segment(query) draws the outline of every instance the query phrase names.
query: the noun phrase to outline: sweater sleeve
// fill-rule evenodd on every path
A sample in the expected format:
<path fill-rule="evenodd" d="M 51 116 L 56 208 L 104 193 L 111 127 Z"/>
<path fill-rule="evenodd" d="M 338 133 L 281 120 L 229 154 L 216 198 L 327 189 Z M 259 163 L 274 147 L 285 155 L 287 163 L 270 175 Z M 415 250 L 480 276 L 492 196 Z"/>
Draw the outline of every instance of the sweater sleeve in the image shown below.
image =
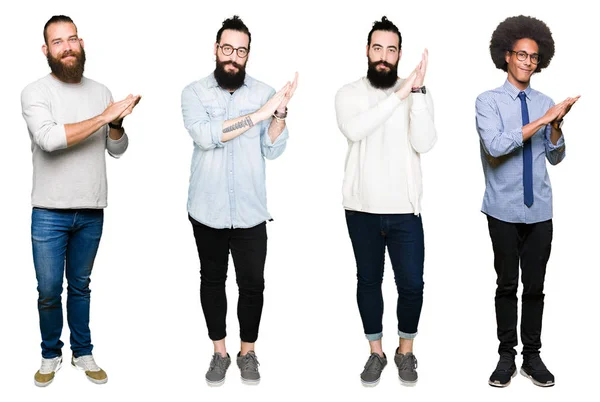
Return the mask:
<path fill-rule="evenodd" d="M 388 120 L 396 109 L 404 100 L 400 100 L 394 92 L 380 102 L 366 110 L 361 110 L 361 106 L 367 97 L 367 93 L 361 93 L 355 85 L 351 84 L 340 89 L 336 95 L 335 104 L 338 127 L 345 137 L 350 141 L 354 142 L 359 141 L 370 135 L 380 126 Z"/>
<path fill-rule="evenodd" d="M 49 101 L 43 92 L 33 84 L 22 90 L 21 97 L 22 113 L 33 141 L 37 145 L 44 151 L 51 152 L 62 149 L 67 148 L 67 139 L 64 124 L 58 124 L 54 119 L 52 115 Z"/>
<path fill-rule="evenodd" d="M 434 114 L 433 103 L 431 95 L 429 91 L 425 94 L 411 94 L 412 100 L 412 104 L 410 112 L 410 119 L 409 136 L 411 144 L 414 150 L 419 153 L 424 153 L 428 151 L 433 147 L 437 140 L 437 135 L 434 123 Z"/>

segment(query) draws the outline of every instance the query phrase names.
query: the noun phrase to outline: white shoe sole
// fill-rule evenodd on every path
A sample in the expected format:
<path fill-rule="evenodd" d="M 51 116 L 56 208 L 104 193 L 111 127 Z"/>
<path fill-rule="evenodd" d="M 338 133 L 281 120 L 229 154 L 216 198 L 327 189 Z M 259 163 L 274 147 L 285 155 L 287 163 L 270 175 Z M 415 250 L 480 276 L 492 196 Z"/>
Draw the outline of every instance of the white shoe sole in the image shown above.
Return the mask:
<path fill-rule="evenodd" d="M 245 379 L 242 377 L 240 377 L 243 384 L 250 385 L 258 385 L 260 382 L 260 378 L 256 380 L 253 380 Z"/>
<path fill-rule="evenodd" d="M 54 378 L 54 376 L 50 381 L 43 383 L 36 381 L 34 377 L 34 384 L 39 387 L 45 387 L 49 385 L 53 382 Z M 61 359 L 54 372 L 56 377 L 56 374 L 60 369 L 62 365 L 62 359 Z"/>
<path fill-rule="evenodd" d="M 537 381 L 531 376 L 529 375 L 521 368 L 520 371 L 521 374 L 525 377 L 529 379 L 537 386 L 546 388 L 547 387 L 551 387 L 555 385 L 555 383 L 554 382 L 550 383 L 541 383 Z"/>
<path fill-rule="evenodd" d="M 510 380 L 505 384 L 496 384 L 496 383 L 489 380 L 488 379 L 488 384 L 489 384 L 493 387 L 500 388 L 504 388 L 509 386 L 510 384 Z M 517 375 L 517 370 L 515 370 L 515 372 L 509 377 L 511 378 L 515 378 Z"/>
<path fill-rule="evenodd" d="M 205 378 L 207 385 L 211 387 L 219 387 L 223 385 L 225 381 L 225 376 L 222 380 L 216 381 L 211 381 Z"/>
<path fill-rule="evenodd" d="M 403 378 L 398 377 L 401 384 L 402 385 L 408 387 L 413 387 L 417 385 L 418 380 L 412 381 L 408 381 L 401 379 Z"/>
<path fill-rule="evenodd" d="M 380 379 L 375 380 L 377 381 L 368 382 L 361 379 L 361 384 L 365 387 L 369 388 L 374 387 L 379 384 L 380 380 Z"/>

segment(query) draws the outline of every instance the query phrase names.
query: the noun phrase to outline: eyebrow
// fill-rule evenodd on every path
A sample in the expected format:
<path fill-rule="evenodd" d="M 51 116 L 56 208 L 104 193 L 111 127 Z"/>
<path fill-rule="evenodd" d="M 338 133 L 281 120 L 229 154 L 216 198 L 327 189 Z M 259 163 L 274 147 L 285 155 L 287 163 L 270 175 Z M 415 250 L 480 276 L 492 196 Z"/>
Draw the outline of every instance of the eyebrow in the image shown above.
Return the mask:
<path fill-rule="evenodd" d="M 62 38 L 58 37 L 60 38 L 55 38 L 51 39 L 50 43 L 51 42 L 53 42 L 57 40 L 61 40 L 64 38 Z M 66 39 L 77 38 L 79 37 L 76 35 L 72 35 L 70 36 Z"/>
<path fill-rule="evenodd" d="M 373 47 L 378 46 L 383 48 L 385 46 L 380 45 L 382 44 L 375 43 L 372 45 Z M 389 49 L 391 48 L 397 50 L 397 47 L 393 45 L 391 46 L 386 47 Z"/>
<path fill-rule="evenodd" d="M 219 46 L 229 46 L 233 48 L 234 48 L 236 47 L 228 43 L 224 43 L 221 45 Z M 242 49 L 249 50 L 244 46 L 240 46 L 242 47 L 238 47 L 237 49 Z"/>

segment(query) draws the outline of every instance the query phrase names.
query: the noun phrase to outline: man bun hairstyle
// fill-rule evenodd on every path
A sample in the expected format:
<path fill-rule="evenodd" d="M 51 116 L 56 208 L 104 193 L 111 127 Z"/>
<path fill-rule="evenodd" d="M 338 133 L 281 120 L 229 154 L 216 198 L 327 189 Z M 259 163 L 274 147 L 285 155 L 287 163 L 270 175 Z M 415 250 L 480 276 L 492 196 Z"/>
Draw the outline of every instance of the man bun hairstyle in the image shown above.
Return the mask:
<path fill-rule="evenodd" d="M 249 37 L 248 46 L 248 51 L 250 50 L 251 34 L 248 28 L 238 15 L 235 15 L 231 18 L 225 19 L 222 24 L 222 26 L 217 33 L 216 38 L 216 42 L 219 43 L 222 35 L 223 31 L 228 29 L 244 33 Z"/>
<path fill-rule="evenodd" d="M 370 46 L 371 42 L 371 38 L 374 31 L 379 31 L 377 30 L 393 32 L 397 34 L 399 39 L 399 44 L 398 46 L 401 50 L 402 41 L 402 37 L 399 30 L 397 26 L 393 23 L 385 16 L 383 16 L 380 21 L 375 21 L 371 30 L 368 35 L 368 41 L 367 46 Z"/>

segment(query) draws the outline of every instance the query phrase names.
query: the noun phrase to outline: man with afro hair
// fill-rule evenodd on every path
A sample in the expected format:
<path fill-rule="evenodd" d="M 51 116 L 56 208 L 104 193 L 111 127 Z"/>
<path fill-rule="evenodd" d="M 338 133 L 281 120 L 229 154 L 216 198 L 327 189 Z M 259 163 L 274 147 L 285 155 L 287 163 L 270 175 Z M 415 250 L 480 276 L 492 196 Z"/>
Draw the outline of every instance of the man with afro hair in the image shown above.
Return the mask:
<path fill-rule="evenodd" d="M 486 184 L 482 212 L 487 215 L 488 226 L 494 252 L 494 264 L 497 275 L 495 305 L 500 358 L 496 368 L 490 377 L 489 384 L 496 387 L 507 387 L 516 373 L 515 361 L 517 340 L 517 293 L 520 264 L 523 286 L 521 328 L 523 362 L 520 372 L 538 386 L 546 387 L 554 385 L 554 377 L 539 357 L 544 299 L 543 288 L 547 262 L 550 255 L 552 235 L 552 191 L 546 167 L 546 159 L 554 166 L 565 158 L 565 144 L 562 129 L 563 119 L 580 96 L 566 99 L 555 105 L 551 98 L 530 87 L 530 77 L 548 66 L 555 52 L 554 41 L 547 25 L 538 19 L 521 15 L 508 18 L 500 23 L 492 35 L 490 46 L 491 57 L 496 67 L 507 72 L 507 79 L 501 87 L 483 93 L 476 99 L 476 124 L 480 139 L 481 158 Z"/>

